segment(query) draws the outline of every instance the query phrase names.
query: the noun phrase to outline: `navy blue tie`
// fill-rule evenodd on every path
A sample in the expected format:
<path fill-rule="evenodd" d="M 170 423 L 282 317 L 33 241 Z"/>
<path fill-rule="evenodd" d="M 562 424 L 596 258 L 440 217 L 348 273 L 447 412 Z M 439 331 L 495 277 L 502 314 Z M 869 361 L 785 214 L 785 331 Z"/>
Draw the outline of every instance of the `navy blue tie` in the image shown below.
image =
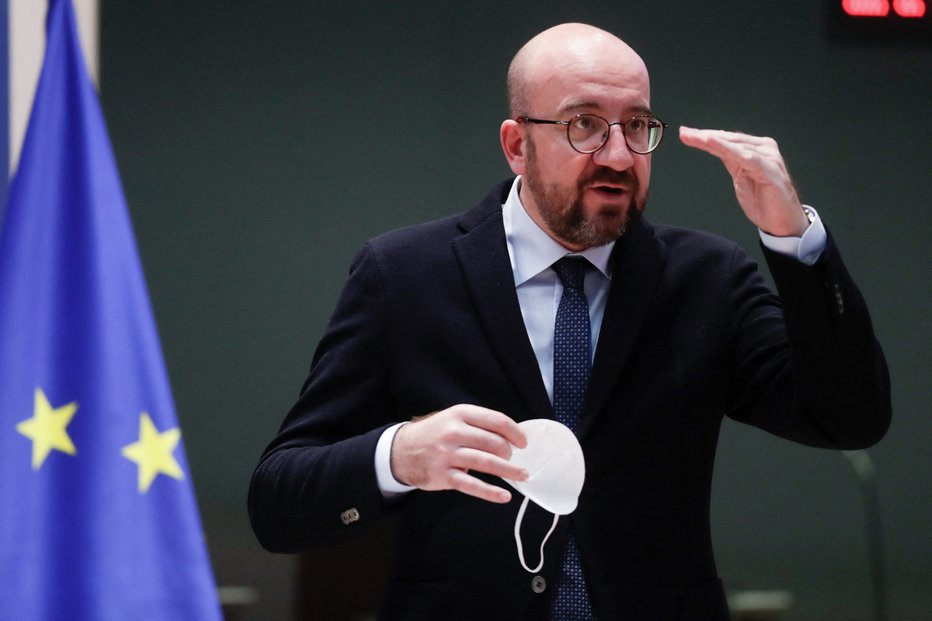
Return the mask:
<path fill-rule="evenodd" d="M 576 433 L 590 373 L 590 328 L 588 304 L 583 285 L 588 261 L 581 257 L 565 257 L 555 263 L 553 267 L 564 287 L 556 316 L 554 334 L 553 403 L 556 419 Z M 551 621 L 568 621 L 587 620 L 593 618 L 586 582 L 574 534 L 571 527 L 564 551 L 561 574 L 558 580 L 551 611 Z"/>

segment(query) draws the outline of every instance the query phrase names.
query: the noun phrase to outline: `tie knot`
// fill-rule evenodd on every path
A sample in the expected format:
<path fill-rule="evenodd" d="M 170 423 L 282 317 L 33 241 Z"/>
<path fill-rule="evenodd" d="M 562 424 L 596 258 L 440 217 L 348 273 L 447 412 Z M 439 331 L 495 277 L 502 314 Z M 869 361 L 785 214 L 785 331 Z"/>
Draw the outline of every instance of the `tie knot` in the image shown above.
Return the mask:
<path fill-rule="evenodd" d="M 578 257 L 566 256 L 556 262 L 552 266 L 561 281 L 564 288 L 577 289 L 582 290 L 583 286 L 585 273 L 589 264 L 588 260 L 582 257 Z"/>

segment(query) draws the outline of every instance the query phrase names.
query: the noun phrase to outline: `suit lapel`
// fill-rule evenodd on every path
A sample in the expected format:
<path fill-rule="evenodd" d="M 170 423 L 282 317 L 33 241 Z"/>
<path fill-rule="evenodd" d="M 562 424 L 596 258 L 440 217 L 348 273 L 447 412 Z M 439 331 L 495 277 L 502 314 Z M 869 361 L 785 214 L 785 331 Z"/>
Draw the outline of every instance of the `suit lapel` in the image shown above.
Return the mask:
<path fill-rule="evenodd" d="M 535 417 L 553 417 L 551 404 L 539 372 L 539 367 L 528 337 L 519 306 L 505 240 L 501 209 L 512 182 L 507 180 L 495 188 L 480 205 L 465 214 L 459 225 L 465 234 L 453 240 L 453 248 L 487 339 L 515 387 Z M 611 257 L 612 279 L 579 430 L 580 438 L 586 433 L 605 404 L 625 367 L 662 277 L 666 262 L 664 245 L 653 234 L 653 228 L 644 220 L 639 220 L 616 244 Z"/>
<path fill-rule="evenodd" d="M 585 435 L 604 406 L 626 364 L 660 282 L 666 262 L 663 244 L 653 236 L 653 229 L 646 221 L 641 220 L 616 242 L 611 259 L 612 279 L 586 398 L 579 430 L 580 437 Z"/>
<path fill-rule="evenodd" d="M 466 214 L 460 224 L 465 233 L 452 242 L 468 290 L 474 303 L 488 342 L 500 361 L 511 382 L 527 404 L 532 417 L 552 417 L 552 408 L 539 372 L 539 366 L 530 343 L 519 306 L 504 233 L 501 206 L 509 191 L 511 182 L 507 182 L 495 188 L 479 206 Z"/>

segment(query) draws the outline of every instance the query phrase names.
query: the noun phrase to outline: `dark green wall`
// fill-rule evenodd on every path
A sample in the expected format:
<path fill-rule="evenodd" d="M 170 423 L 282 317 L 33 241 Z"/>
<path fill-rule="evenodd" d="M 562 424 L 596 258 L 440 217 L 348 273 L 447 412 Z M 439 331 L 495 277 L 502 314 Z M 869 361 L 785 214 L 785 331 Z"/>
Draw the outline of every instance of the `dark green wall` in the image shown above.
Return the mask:
<path fill-rule="evenodd" d="M 656 0 L 652 2 L 282 2 L 138 0 L 102 3 L 102 98 L 146 270 L 218 582 L 258 587 L 263 605 L 249 619 L 285 619 L 292 596 L 293 559 L 263 553 L 250 535 L 244 502 L 250 472 L 297 393 L 356 247 L 383 230 L 463 210 L 508 173 L 496 136 L 505 111 L 503 85 L 506 66 L 516 49 L 535 32 L 561 21 L 587 21 L 615 32 L 641 52 L 652 74 L 652 108 L 669 123 L 735 129 L 777 137 L 805 201 L 820 209 L 869 301 L 893 376 L 895 423 L 887 439 L 871 452 L 879 472 L 893 619 L 932 619 L 932 505 L 929 280 L 932 182 L 929 173 L 932 132 L 932 46 L 833 46 L 824 40 L 822 6 L 813 0 L 756 2 Z M 721 572 L 730 589 L 790 589 L 797 595 L 793 619 L 869 619 L 870 593 L 863 510 L 855 476 L 841 454 L 799 447 L 729 421 L 720 444 L 712 510 Z M 674 132 L 654 157 L 650 218 L 717 231 L 756 251 L 756 232 L 739 214 L 726 172 L 718 163 L 677 143 Z"/>

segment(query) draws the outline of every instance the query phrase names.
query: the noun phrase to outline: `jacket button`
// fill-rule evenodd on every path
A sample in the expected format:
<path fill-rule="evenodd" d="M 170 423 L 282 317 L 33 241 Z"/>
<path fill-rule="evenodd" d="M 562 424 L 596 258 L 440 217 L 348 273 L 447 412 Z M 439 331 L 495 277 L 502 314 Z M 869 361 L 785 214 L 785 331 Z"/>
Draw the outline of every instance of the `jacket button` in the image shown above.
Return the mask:
<path fill-rule="evenodd" d="M 341 519 L 344 525 L 348 525 L 359 520 L 360 516 L 358 509 L 355 508 L 351 508 L 341 513 Z"/>
<path fill-rule="evenodd" d="M 537 594 L 543 593 L 546 589 L 546 581 L 543 576 L 537 575 L 532 579 L 531 584 L 532 591 Z"/>

